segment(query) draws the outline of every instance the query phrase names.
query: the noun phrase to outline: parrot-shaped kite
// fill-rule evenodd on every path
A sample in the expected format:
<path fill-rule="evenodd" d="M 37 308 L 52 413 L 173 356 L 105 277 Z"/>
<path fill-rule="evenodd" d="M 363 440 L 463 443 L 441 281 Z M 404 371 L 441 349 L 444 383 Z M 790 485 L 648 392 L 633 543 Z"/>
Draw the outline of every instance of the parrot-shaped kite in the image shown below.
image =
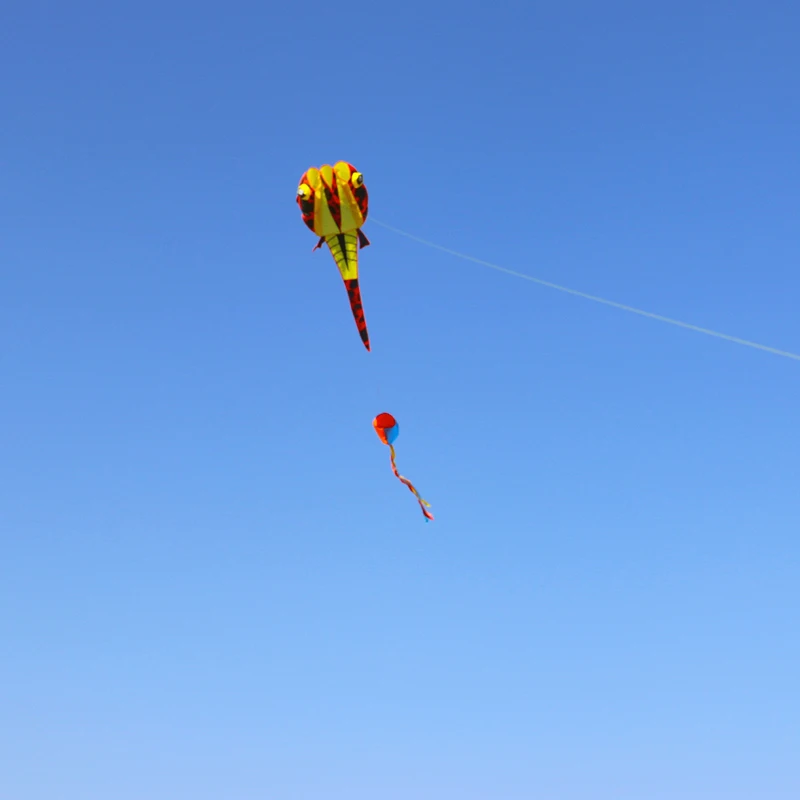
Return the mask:
<path fill-rule="evenodd" d="M 431 505 L 421 497 L 411 482 L 399 473 L 395 461 L 395 452 L 393 444 L 399 433 L 399 426 L 395 418 L 390 413 L 382 413 L 377 415 L 373 421 L 373 425 L 380 440 L 390 448 L 392 470 L 397 478 L 408 487 L 411 492 L 415 495 L 419 503 L 426 522 L 434 519 L 433 515 L 427 510 Z"/>
<path fill-rule="evenodd" d="M 368 213 L 368 195 L 362 174 L 347 162 L 339 161 L 334 166 L 324 165 L 319 168 L 311 167 L 301 177 L 297 192 L 297 201 L 304 223 L 320 238 L 313 251 L 327 243 L 339 270 L 347 291 L 351 308 L 361 339 L 367 350 L 371 349 L 361 298 L 358 275 L 358 249 L 369 245 L 369 241 L 361 230 Z"/>

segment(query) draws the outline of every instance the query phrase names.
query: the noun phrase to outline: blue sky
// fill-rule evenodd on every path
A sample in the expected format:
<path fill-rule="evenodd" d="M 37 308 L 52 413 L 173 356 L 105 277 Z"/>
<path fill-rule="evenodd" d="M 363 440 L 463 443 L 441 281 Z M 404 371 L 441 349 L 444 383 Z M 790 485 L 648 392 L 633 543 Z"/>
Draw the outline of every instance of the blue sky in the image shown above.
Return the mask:
<path fill-rule="evenodd" d="M 538 287 L 421 245 L 368 221 L 360 278 L 374 352 L 362 349 L 333 260 L 301 223 L 293 194 L 306 167 L 345 158 L 365 173 L 373 218 L 443 245 L 555 283 L 799 353 L 799 12 L 795 3 L 426 3 L 86 2 L 7 2 L 1 15 L 0 350 L 3 457 L 0 461 L 0 680 L 2 699 L 0 796 L 9 800 L 366 799 L 741 800 L 798 797 L 799 656 L 798 363 Z M 370 421 L 384 409 L 399 419 L 398 464 L 431 503 L 437 521 L 426 526 L 412 497 L 395 479 Z"/>

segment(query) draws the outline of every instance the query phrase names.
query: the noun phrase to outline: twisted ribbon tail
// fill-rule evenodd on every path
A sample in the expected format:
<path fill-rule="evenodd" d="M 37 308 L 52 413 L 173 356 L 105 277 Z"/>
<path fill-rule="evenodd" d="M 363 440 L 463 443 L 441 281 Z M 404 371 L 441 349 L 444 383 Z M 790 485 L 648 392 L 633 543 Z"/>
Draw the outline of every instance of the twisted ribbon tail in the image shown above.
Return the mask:
<path fill-rule="evenodd" d="M 407 486 L 417 499 L 423 514 L 426 518 L 426 522 L 434 519 L 433 515 L 427 510 L 431 505 L 420 496 L 416 489 L 410 481 L 400 474 L 397 468 L 395 458 L 395 448 L 390 444 L 391 461 L 393 473 L 401 482 Z"/>

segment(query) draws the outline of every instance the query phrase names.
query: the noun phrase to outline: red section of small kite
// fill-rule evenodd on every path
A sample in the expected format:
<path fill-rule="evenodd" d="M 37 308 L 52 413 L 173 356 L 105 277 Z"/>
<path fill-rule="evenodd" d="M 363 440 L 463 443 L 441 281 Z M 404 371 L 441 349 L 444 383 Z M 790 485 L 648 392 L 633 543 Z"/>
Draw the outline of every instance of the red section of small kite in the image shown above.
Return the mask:
<path fill-rule="evenodd" d="M 388 413 L 382 413 L 377 415 L 373 421 L 373 426 L 381 442 L 390 447 L 392 469 L 394 474 L 416 497 L 426 521 L 433 520 L 433 516 L 428 510 L 430 504 L 421 497 L 416 489 L 410 481 L 399 473 L 396 465 L 394 448 L 393 444 L 399 433 L 399 425 L 393 416 Z"/>

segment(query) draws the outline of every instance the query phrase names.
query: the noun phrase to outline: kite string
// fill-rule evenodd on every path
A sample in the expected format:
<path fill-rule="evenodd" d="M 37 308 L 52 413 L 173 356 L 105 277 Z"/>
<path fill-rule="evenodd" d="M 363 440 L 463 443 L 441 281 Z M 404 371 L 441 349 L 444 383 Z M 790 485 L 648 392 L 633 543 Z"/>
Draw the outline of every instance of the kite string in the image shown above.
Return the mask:
<path fill-rule="evenodd" d="M 800 354 L 775 348 L 688 323 L 560 285 L 483 260 L 424 239 L 371 217 L 372 222 L 390 231 L 426 246 L 465 260 L 568 294 L 671 325 L 793 360 L 800 361 Z"/>

